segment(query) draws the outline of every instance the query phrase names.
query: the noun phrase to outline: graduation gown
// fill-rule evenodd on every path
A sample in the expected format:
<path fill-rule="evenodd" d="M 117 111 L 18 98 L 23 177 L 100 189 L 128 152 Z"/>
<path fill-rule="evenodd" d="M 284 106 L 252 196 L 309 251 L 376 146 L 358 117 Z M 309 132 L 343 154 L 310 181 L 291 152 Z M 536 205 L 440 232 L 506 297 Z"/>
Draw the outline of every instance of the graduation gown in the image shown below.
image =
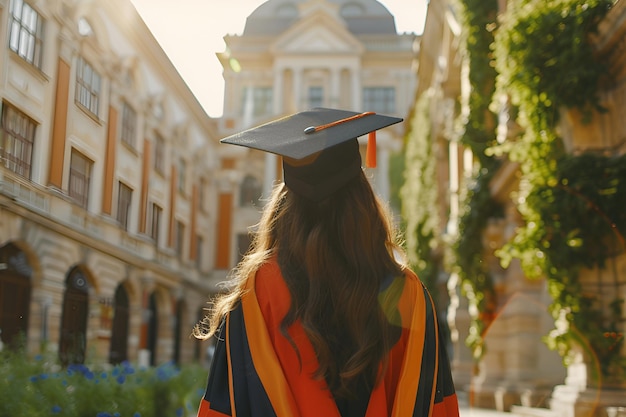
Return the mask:
<path fill-rule="evenodd" d="M 358 400 L 364 406 L 347 409 L 342 406 L 343 414 L 323 381 L 311 377 L 317 368 L 316 355 L 301 325 L 297 321 L 287 330 L 298 348 L 299 356 L 290 343 L 280 332 L 279 325 L 289 308 L 290 296 L 277 263 L 273 261 L 262 266 L 254 278 L 249 280 L 244 294 L 234 310 L 226 316 L 219 333 L 206 390 L 199 407 L 198 417 L 357 417 L 459 417 L 459 411 L 448 359 L 440 334 L 432 301 L 428 292 L 412 271 L 406 270 L 404 276 L 387 278 L 381 289 L 379 300 L 391 325 L 400 327 L 400 335 L 390 353 L 388 368 L 380 383 L 365 397 Z"/>

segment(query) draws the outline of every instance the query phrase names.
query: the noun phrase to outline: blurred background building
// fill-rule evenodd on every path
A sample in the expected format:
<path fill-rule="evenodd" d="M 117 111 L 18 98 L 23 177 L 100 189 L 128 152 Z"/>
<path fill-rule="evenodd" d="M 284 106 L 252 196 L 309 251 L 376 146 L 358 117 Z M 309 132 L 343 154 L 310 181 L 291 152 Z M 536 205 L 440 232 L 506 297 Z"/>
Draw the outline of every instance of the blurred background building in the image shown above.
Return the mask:
<path fill-rule="evenodd" d="M 201 357 L 200 346 L 188 337 L 203 309 L 208 293 L 214 289 L 217 174 L 219 160 L 215 149 L 217 130 L 128 0 L 35 2 L 9 0 L 0 2 L 0 89 L 1 111 L 0 152 L 0 326 L 5 347 L 25 336 L 29 351 L 45 346 L 58 350 L 62 362 L 83 362 L 86 356 L 102 361 L 138 360 L 146 364 L 186 361 Z"/>
<path fill-rule="evenodd" d="M 381 114 L 406 117 L 413 101 L 416 84 L 414 67 L 419 37 L 413 33 L 397 34 L 394 16 L 377 0 L 300 0 L 296 1 L 270 0 L 261 5 L 248 17 L 242 35 L 225 35 L 226 50 L 217 55 L 223 67 L 225 85 L 223 117 L 219 121 L 219 135 L 223 137 L 277 118 L 315 107 L 341 108 L 356 111 L 374 111 Z M 281 161 L 274 155 L 238 147 L 220 147 L 222 169 L 229 172 L 233 181 L 220 186 L 218 216 L 220 249 L 216 261 L 216 268 L 225 268 L 238 260 L 249 244 L 248 228 L 257 222 L 263 197 L 267 197 L 273 185 L 281 176 Z M 379 195 L 388 201 L 390 194 L 389 161 L 392 154 L 402 152 L 404 125 L 398 124 L 377 132 L 377 167 L 367 173 Z"/>

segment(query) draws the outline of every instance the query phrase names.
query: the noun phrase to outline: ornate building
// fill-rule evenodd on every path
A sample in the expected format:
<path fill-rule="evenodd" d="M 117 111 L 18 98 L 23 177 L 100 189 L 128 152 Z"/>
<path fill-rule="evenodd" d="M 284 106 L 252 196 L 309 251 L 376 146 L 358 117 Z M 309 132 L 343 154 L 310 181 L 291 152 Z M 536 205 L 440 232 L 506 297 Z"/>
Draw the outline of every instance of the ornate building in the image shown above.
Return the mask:
<path fill-rule="evenodd" d="M 44 346 L 57 351 L 62 362 L 105 361 L 116 363 L 126 359 L 149 365 L 167 361 L 186 362 L 203 357 L 199 344 L 188 338 L 218 277 L 214 277 L 217 181 L 216 126 L 199 104 L 128 0 L 66 1 L 0 0 L 0 108 L 0 327 L 5 348 L 25 338 L 28 350 L 35 351 Z"/>
<path fill-rule="evenodd" d="M 416 86 L 413 68 L 419 38 L 414 34 L 397 34 L 394 18 L 377 0 L 268 0 L 248 16 L 243 34 L 225 36 L 226 50 L 217 55 L 223 67 L 225 83 L 224 112 L 219 124 L 219 132 L 222 137 L 282 116 L 315 107 L 339 108 L 356 111 L 371 111 L 405 118 L 412 103 Z M 249 245 L 248 228 L 257 222 L 259 214 L 259 197 L 267 196 L 274 182 L 281 174 L 281 165 L 275 156 L 232 146 L 224 146 L 219 149 L 224 175 L 219 183 L 219 248 L 216 260 L 216 268 L 226 268 L 236 262 Z M 401 150 L 403 129 L 401 123 L 378 133 L 378 167 L 368 172 L 377 191 L 385 200 L 390 196 L 389 163 L 390 155 Z"/>

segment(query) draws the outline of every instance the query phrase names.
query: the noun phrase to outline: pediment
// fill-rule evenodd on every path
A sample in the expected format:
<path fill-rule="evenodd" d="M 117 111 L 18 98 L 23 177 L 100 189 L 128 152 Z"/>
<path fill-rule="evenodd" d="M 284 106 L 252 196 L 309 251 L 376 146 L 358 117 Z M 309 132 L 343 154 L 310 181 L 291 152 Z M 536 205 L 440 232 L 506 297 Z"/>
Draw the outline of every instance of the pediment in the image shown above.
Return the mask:
<path fill-rule="evenodd" d="M 361 53 L 364 49 L 362 44 L 347 29 L 344 22 L 331 15 L 320 11 L 301 20 L 295 24 L 275 41 L 271 48 L 273 53 L 285 54 L 330 53 L 339 53 L 348 54 Z"/>

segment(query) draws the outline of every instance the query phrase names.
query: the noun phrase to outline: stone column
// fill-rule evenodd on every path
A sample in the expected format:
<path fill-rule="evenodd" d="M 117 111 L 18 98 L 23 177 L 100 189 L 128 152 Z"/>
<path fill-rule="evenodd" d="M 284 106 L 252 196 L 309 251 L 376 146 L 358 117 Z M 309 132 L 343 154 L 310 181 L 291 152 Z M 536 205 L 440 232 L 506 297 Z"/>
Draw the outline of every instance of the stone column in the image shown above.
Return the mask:
<path fill-rule="evenodd" d="M 452 348 L 451 360 L 452 372 L 455 386 L 458 391 L 469 391 L 469 388 L 473 374 L 474 362 L 470 349 L 466 346 L 465 341 L 469 335 L 469 331 L 471 319 L 469 312 L 469 307 L 467 298 L 461 295 L 461 287 L 460 278 L 456 273 L 452 273 L 448 279 L 447 286 L 450 302 L 447 316 L 449 329 L 451 334 Z"/>
<path fill-rule="evenodd" d="M 141 319 L 139 343 L 138 356 L 138 365 L 141 367 L 146 367 L 150 366 L 150 357 L 151 353 L 148 347 L 148 328 L 150 319 L 149 298 L 155 286 L 153 277 L 148 273 L 143 277 L 141 279 Z"/>
<path fill-rule="evenodd" d="M 601 353 L 594 352 L 586 340 L 581 338 L 582 343 L 573 349 L 573 362 L 567 368 L 567 376 L 563 385 L 556 386 L 553 390 L 550 405 L 551 409 L 566 417 L 603 417 L 611 413 L 617 416 L 626 415 L 626 381 L 622 375 L 600 375 L 600 362 L 603 358 Z M 584 270 L 580 272 L 580 279 L 584 292 L 594 292 L 599 299 L 605 315 L 608 316 L 609 305 L 616 299 L 626 300 L 626 253 L 608 259 L 605 268 L 598 268 L 591 270 Z M 626 335 L 626 314 L 622 310 L 621 327 L 615 334 Z M 621 351 L 622 358 L 626 355 L 626 344 L 621 344 Z M 613 337 L 610 333 L 607 337 Z"/>
<path fill-rule="evenodd" d="M 331 77 L 330 78 L 330 85 L 331 89 L 330 94 L 330 107 L 335 108 L 339 108 L 341 90 L 340 81 L 340 68 L 330 68 Z"/>
<path fill-rule="evenodd" d="M 352 80 L 351 87 L 352 107 L 355 109 L 368 110 L 366 109 L 362 109 L 362 103 L 361 80 L 360 69 L 355 67 L 350 69 L 351 75 L 351 82 Z"/>
<path fill-rule="evenodd" d="M 302 98 L 303 100 L 302 93 L 302 69 L 297 67 L 292 68 L 293 74 L 293 88 L 294 102 L 296 106 L 296 111 L 301 111 L 303 104 Z"/>

